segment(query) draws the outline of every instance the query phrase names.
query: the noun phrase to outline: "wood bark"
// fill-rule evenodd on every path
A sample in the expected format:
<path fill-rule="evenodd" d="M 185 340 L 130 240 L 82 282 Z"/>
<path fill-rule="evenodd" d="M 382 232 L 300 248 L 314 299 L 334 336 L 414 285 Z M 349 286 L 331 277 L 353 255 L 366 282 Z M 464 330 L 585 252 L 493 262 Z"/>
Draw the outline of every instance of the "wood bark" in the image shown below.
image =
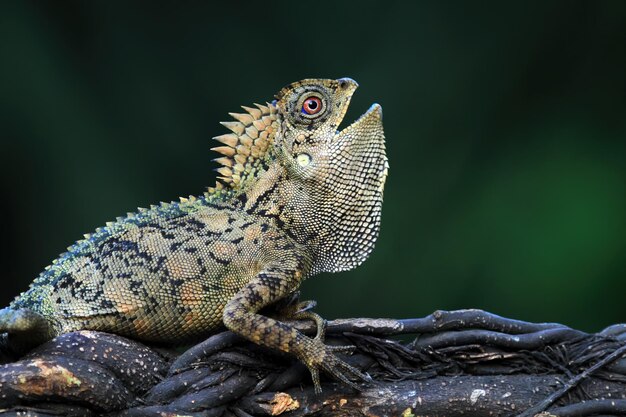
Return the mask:
<path fill-rule="evenodd" d="M 63 416 L 261 416 L 274 415 L 297 416 L 550 416 L 626 415 L 626 325 L 615 325 L 593 335 L 553 323 L 530 323 L 504 318 L 479 310 L 437 311 L 424 318 L 402 320 L 386 319 L 350 319 L 330 321 L 327 326 L 327 344 L 353 344 L 355 352 L 342 358 L 372 376 L 374 382 L 362 384 L 360 392 L 328 379 L 323 380 L 323 394 L 315 395 L 307 369 L 289 356 L 257 346 L 228 331 L 221 332 L 184 351 L 149 346 L 114 335 L 90 331 L 76 332 L 60 336 L 15 360 L 0 366 L 0 415 Z M 316 325 L 308 322 L 293 322 L 302 332 L 313 333 Z"/>

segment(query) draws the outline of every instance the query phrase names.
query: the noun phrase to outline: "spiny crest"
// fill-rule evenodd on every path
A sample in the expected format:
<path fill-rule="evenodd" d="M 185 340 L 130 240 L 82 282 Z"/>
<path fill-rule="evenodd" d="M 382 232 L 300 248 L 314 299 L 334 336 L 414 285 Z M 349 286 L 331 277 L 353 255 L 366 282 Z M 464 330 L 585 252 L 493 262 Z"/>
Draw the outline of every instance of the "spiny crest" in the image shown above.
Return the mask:
<path fill-rule="evenodd" d="M 224 156 L 215 159 L 221 166 L 215 170 L 219 173 L 216 186 L 207 188 L 210 195 L 227 187 L 231 189 L 240 189 L 248 183 L 250 179 L 254 178 L 260 164 L 266 156 L 274 140 L 274 136 L 278 129 L 277 114 L 276 106 L 272 103 L 266 103 L 266 105 L 255 104 L 256 108 L 241 106 L 247 113 L 228 113 L 236 121 L 220 122 L 232 132 L 212 138 L 223 145 L 211 149 Z"/>
<path fill-rule="evenodd" d="M 67 252 L 62 253 L 59 257 L 53 261 L 53 265 L 60 259 L 66 256 L 70 256 L 75 253 L 79 253 L 94 242 L 123 231 L 130 225 L 139 225 L 156 217 L 161 217 L 176 216 L 183 212 L 193 212 L 203 205 L 204 200 L 192 195 L 188 197 L 179 197 L 179 201 L 166 202 L 150 205 L 150 208 L 138 207 L 136 212 L 129 212 L 124 216 L 117 217 L 115 221 L 108 221 L 105 226 L 96 228 L 95 233 L 88 233 L 83 235 L 84 239 L 79 240 L 67 248 Z"/>

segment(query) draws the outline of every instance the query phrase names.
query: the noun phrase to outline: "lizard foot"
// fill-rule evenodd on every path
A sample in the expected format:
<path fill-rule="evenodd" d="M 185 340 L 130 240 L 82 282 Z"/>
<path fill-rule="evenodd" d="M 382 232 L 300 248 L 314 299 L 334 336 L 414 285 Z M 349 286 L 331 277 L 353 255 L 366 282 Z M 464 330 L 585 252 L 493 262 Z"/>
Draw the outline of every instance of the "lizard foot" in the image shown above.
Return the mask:
<path fill-rule="evenodd" d="M 326 321 L 320 316 L 311 310 L 316 306 L 316 302 L 312 300 L 298 301 L 297 298 L 293 298 L 288 301 L 288 304 L 280 309 L 280 315 L 282 320 L 312 320 L 316 325 L 316 334 L 315 339 L 324 340 L 325 335 Z"/>
<path fill-rule="evenodd" d="M 318 339 L 312 339 L 317 351 L 321 350 L 321 354 L 311 355 L 317 359 L 309 360 L 303 360 L 311 374 L 315 392 L 319 395 L 322 391 L 320 381 L 319 371 L 321 370 L 359 392 L 363 389 L 348 376 L 366 382 L 371 382 L 372 378 L 351 365 L 338 358 L 335 354 L 335 352 L 345 353 L 354 351 L 355 346 L 329 346 L 325 345 Z"/>
<path fill-rule="evenodd" d="M 323 342 L 325 337 L 326 321 L 320 316 L 318 314 L 308 310 L 304 310 L 294 314 L 293 318 L 300 320 L 309 320 L 313 321 L 316 325 L 316 333 L 315 340 L 320 340 L 318 341 Z"/>

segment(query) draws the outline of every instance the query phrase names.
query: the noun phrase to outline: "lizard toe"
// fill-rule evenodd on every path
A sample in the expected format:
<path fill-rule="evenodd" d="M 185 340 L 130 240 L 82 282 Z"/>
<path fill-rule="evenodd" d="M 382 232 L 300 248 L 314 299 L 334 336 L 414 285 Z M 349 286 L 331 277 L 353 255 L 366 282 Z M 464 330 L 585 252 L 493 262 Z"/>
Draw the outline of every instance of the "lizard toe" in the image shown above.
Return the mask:
<path fill-rule="evenodd" d="M 321 387 L 319 381 L 319 370 L 323 371 L 335 379 L 340 381 L 355 390 L 360 391 L 364 389 L 354 381 L 356 380 L 368 383 L 372 381 L 372 378 L 355 367 L 347 363 L 336 356 L 334 352 L 351 352 L 356 348 L 353 346 L 324 346 L 324 351 L 323 360 L 316 363 L 308 365 L 312 378 L 316 393 L 321 393 Z"/>
<path fill-rule="evenodd" d="M 356 350 L 356 346 L 352 345 L 342 345 L 340 346 L 327 346 L 328 350 L 332 352 L 339 353 L 352 354 Z"/>

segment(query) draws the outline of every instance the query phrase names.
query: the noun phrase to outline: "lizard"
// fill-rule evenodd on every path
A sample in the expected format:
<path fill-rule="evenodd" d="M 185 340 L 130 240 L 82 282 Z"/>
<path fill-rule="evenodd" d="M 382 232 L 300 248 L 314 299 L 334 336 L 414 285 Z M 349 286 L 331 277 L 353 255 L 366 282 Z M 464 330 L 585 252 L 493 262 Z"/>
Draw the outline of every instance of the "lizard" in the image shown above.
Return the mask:
<path fill-rule="evenodd" d="M 118 218 L 73 244 L 37 277 L 28 289 L 0 312 L 0 332 L 13 351 L 25 351 L 61 334 L 82 330 L 104 331 L 151 343 L 182 344 L 200 340 L 223 326 L 257 344 L 290 353 L 309 368 L 316 392 L 321 392 L 319 370 L 355 388 L 354 378 L 367 381 L 369 377 L 336 356 L 347 347 L 328 346 L 323 343 L 323 320 L 305 307 L 293 314 L 315 319 L 318 336 L 308 337 L 285 322 L 259 313 L 261 309 L 295 293 L 304 279 L 320 273 L 350 270 L 363 263 L 372 251 L 380 229 L 383 190 L 388 170 L 381 106 L 376 104 L 343 130 L 338 130 L 358 84 L 350 78 L 336 79 L 304 79 L 282 88 L 271 102 L 253 107 L 242 106 L 246 113 L 229 113 L 234 120 L 220 123 L 230 131 L 214 138 L 221 145 L 211 149 L 219 153 L 216 184 L 201 195 L 152 206 Z"/>

